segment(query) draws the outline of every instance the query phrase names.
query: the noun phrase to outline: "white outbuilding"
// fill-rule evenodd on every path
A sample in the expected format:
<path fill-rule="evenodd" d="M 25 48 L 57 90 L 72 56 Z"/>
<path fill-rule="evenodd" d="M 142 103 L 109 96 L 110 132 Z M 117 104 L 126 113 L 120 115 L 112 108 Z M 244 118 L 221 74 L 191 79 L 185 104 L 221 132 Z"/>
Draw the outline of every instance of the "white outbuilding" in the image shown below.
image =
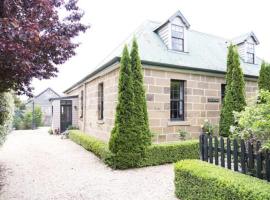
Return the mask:
<path fill-rule="evenodd" d="M 52 120 L 51 129 L 52 129 L 54 133 L 61 133 L 67 130 L 68 127 L 72 126 L 74 127 L 78 127 L 78 96 L 63 96 L 65 97 L 51 98 L 50 100 L 51 104 L 52 116 Z"/>

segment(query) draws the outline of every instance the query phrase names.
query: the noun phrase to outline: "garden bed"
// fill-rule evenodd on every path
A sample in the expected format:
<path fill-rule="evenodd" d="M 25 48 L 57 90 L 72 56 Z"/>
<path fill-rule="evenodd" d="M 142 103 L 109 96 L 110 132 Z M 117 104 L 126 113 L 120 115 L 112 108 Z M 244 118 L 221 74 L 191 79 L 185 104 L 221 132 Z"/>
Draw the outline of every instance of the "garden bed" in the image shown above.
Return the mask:
<path fill-rule="evenodd" d="M 265 181 L 249 176 L 242 174 L 211 164 L 198 160 L 184 160 L 175 164 L 175 192 L 177 197 L 183 200 L 187 199 L 200 200 L 229 200 L 233 199 L 250 200 L 265 200 L 270 199 L 270 184 Z"/>
<path fill-rule="evenodd" d="M 150 146 L 146 151 L 144 159 L 139 163 L 138 162 L 137 167 L 141 167 L 159 165 L 169 163 L 173 163 L 180 160 L 187 159 L 199 159 L 199 142 L 196 140 L 188 140 L 190 141 L 185 141 L 172 143 L 168 144 L 155 144 Z M 108 165 L 115 168 L 115 162 L 113 165 L 111 160 L 113 154 L 109 151 L 108 144 L 96 138 L 77 130 L 70 130 L 69 135 L 70 139 L 76 143 L 82 146 L 87 150 L 90 151 L 100 158 Z"/>

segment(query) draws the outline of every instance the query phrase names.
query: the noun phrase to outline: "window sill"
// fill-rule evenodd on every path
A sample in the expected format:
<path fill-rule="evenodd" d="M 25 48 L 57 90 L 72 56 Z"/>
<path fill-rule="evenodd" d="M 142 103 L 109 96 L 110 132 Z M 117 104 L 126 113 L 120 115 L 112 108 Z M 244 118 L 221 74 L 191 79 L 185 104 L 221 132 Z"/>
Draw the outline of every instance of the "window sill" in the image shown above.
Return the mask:
<path fill-rule="evenodd" d="M 168 121 L 168 124 L 166 125 L 171 126 L 190 126 L 190 122 L 188 121 Z"/>
<path fill-rule="evenodd" d="M 188 51 L 180 51 L 172 49 L 169 49 L 167 50 L 173 53 L 184 54 L 185 55 L 189 53 Z"/>
<path fill-rule="evenodd" d="M 105 123 L 104 120 L 99 120 L 98 119 L 97 124 L 104 124 Z"/>

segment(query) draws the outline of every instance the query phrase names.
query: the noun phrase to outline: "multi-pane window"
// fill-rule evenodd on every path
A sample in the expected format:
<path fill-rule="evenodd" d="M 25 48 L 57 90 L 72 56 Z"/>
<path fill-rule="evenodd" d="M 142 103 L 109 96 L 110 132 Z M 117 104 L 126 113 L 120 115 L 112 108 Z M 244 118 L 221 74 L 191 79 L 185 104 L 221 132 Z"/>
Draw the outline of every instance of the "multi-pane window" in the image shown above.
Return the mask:
<path fill-rule="evenodd" d="M 225 97 L 226 85 L 226 84 L 221 84 L 221 97 L 222 103 Z"/>
<path fill-rule="evenodd" d="M 250 43 L 247 43 L 247 62 L 250 63 L 254 64 L 255 58 L 255 51 L 254 44 Z"/>
<path fill-rule="evenodd" d="M 84 96 L 83 98 L 84 94 L 83 89 L 81 92 L 80 99 L 80 103 L 81 107 L 80 111 L 81 111 L 80 117 L 83 118 L 83 111 L 84 103 L 83 105 Z"/>
<path fill-rule="evenodd" d="M 104 90 L 103 83 L 99 83 L 98 86 L 98 120 L 103 120 L 104 114 L 103 115 L 104 111 Z"/>
<path fill-rule="evenodd" d="M 179 120 L 184 121 L 184 82 L 186 81 L 180 80 L 171 80 L 171 85 L 170 104 L 170 116 L 171 120 Z"/>
<path fill-rule="evenodd" d="M 178 25 L 172 24 L 171 27 L 172 31 L 171 29 L 172 41 L 172 49 L 178 51 L 184 51 L 184 29 L 183 27 Z"/>

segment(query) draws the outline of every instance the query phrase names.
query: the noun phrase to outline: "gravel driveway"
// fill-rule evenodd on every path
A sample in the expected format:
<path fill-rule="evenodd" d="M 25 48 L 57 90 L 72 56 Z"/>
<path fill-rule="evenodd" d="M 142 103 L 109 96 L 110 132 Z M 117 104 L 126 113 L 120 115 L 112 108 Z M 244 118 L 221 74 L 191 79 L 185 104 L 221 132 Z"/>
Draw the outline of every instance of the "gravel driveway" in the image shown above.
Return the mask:
<path fill-rule="evenodd" d="M 4 185 L 0 193 L 1 200 L 61 200 L 121 200 L 176 200 L 174 195 L 173 174 L 173 165 L 167 165 L 120 171 L 113 170 L 107 167 L 95 156 L 69 140 L 62 139 L 58 136 L 52 136 L 48 134 L 46 128 L 42 128 L 34 131 L 15 131 L 9 135 L 8 139 L 4 145 L 0 150 L 0 170 L 4 168 L 1 173 L 2 173 Z"/>

